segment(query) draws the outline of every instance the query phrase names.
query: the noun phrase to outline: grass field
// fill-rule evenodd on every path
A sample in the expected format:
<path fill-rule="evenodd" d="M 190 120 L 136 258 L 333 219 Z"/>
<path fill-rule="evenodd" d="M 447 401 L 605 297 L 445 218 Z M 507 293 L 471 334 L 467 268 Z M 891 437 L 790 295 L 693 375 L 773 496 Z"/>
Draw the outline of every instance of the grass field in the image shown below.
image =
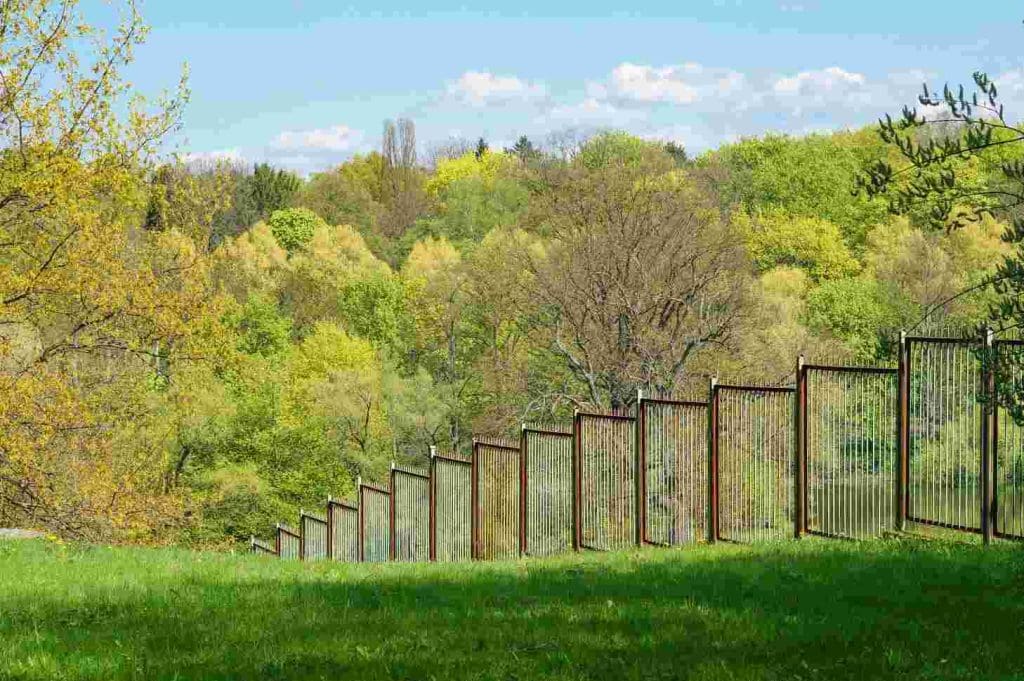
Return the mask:
<path fill-rule="evenodd" d="M 305 565 L 264 558 L 158 550 L 83 547 L 35 541 L 0 543 L 0 679 L 566 679 L 1024 679 L 1024 549 L 906 540 L 861 544 L 808 541 L 757 548 L 722 546 L 473 565 Z"/>

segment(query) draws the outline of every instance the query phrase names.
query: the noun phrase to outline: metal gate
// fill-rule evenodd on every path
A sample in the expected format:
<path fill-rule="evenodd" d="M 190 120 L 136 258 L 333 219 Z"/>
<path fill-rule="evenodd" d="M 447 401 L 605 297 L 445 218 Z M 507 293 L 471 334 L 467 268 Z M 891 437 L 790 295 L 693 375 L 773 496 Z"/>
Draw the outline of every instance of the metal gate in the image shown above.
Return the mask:
<path fill-rule="evenodd" d="M 640 479 L 642 540 L 646 543 L 675 546 L 707 540 L 708 440 L 708 404 L 702 402 L 641 398 L 638 409 L 640 444 Z"/>
<path fill-rule="evenodd" d="M 403 562 L 428 561 L 430 544 L 430 479 L 428 475 L 392 467 L 391 471 L 392 509 L 393 524 L 391 530 L 391 560 Z"/>
<path fill-rule="evenodd" d="M 743 542 L 774 540 L 792 536 L 794 528 L 795 498 L 794 388 L 784 387 L 759 387 L 714 385 L 712 391 L 712 456 L 716 474 L 713 513 L 716 538 L 732 541 Z"/>
<path fill-rule="evenodd" d="M 908 519 L 914 522 L 972 532 L 981 532 L 981 480 L 983 409 L 980 399 L 982 387 L 982 368 L 978 353 L 983 344 L 978 340 L 951 338 L 914 338 L 906 338 L 905 360 L 908 384 L 907 481 Z"/>
<path fill-rule="evenodd" d="M 333 560 L 344 562 L 359 562 L 359 514 L 357 506 L 344 501 L 340 501 L 329 498 L 327 504 L 328 536 L 328 557 Z"/>
<path fill-rule="evenodd" d="M 474 557 L 486 560 L 518 557 L 520 546 L 519 528 L 520 514 L 520 452 L 518 447 L 507 443 L 475 441 L 473 446 L 474 504 Z"/>
<path fill-rule="evenodd" d="M 613 550 L 635 545 L 637 538 L 636 509 L 636 451 L 635 418 L 627 415 L 577 413 L 575 418 L 576 452 L 576 470 L 575 474 L 576 496 L 577 547 L 599 550 Z"/>
<path fill-rule="evenodd" d="M 360 521 L 359 525 L 360 537 L 360 562 L 383 562 L 389 559 L 390 552 L 391 520 L 391 493 L 387 490 L 360 482 L 358 486 Z"/>
<path fill-rule="evenodd" d="M 1001 408 L 996 415 L 995 431 L 994 481 L 995 535 L 1006 539 L 1024 539 L 1024 428 L 1016 424 Z M 1017 395 L 1024 395 L 1024 341 L 1017 340 L 995 341 L 995 360 L 1001 364 L 995 375 L 1010 384 L 999 389 L 1008 387 Z"/>
<path fill-rule="evenodd" d="M 440 455 L 432 452 L 431 460 L 433 493 L 432 514 L 433 559 L 439 561 L 464 561 L 472 559 L 472 476 L 472 465 L 469 461 L 448 455 Z"/>
<path fill-rule="evenodd" d="M 532 556 L 548 556 L 572 550 L 573 434 L 552 429 L 523 427 L 522 453 L 523 479 L 524 484 L 522 521 L 526 525 L 523 537 L 523 553 Z"/>
<path fill-rule="evenodd" d="M 327 555 L 328 533 L 327 534 L 328 525 L 326 519 L 312 515 L 300 509 L 300 560 L 307 560 L 312 561 L 325 559 Z"/>
<path fill-rule="evenodd" d="M 805 457 L 806 502 L 807 509 L 805 530 L 814 534 L 843 538 L 862 538 L 879 535 L 894 528 L 897 515 L 898 399 L 898 370 L 888 368 L 864 368 L 804 365 L 801 374 L 801 419 Z"/>

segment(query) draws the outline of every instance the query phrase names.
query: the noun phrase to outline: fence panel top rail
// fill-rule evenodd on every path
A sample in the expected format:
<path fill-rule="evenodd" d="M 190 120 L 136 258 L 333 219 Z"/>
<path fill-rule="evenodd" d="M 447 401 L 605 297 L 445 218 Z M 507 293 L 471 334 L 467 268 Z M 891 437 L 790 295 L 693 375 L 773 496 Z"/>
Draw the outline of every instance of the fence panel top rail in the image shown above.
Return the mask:
<path fill-rule="evenodd" d="M 328 498 L 327 502 L 328 508 L 335 506 L 352 510 L 358 510 L 357 504 L 350 502 L 346 500 L 341 500 L 332 498 Z"/>
<path fill-rule="evenodd" d="M 840 366 L 817 364 L 804 364 L 801 369 L 805 372 L 815 371 L 820 372 L 843 373 L 876 374 L 898 374 L 898 369 L 894 367 L 847 366 Z"/>

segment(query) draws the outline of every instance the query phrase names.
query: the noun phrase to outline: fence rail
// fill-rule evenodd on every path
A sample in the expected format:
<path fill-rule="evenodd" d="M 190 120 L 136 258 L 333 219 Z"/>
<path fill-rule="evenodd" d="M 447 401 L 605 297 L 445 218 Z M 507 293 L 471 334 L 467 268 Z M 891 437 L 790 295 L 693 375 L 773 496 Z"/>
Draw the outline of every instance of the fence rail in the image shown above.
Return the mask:
<path fill-rule="evenodd" d="M 853 367 L 798 363 L 791 386 L 756 386 L 710 383 L 707 401 L 639 397 L 630 413 L 576 413 L 570 426 L 523 427 L 519 441 L 475 440 L 470 459 L 431 450 L 428 470 L 421 472 L 392 467 L 387 487 L 357 481 L 355 502 L 328 499 L 323 515 L 302 511 L 297 531 L 279 524 L 272 543 L 251 538 L 252 553 L 288 558 L 350 562 L 484 560 L 553 555 L 574 550 L 613 550 L 635 545 L 681 546 L 713 541 L 754 542 L 812 535 L 855 540 L 906 529 L 910 522 L 978 534 L 987 542 L 994 538 L 1024 540 L 1024 430 L 995 405 L 999 390 L 1024 391 L 1024 341 L 995 340 L 990 332 L 981 338 L 900 337 L 898 367 Z"/>

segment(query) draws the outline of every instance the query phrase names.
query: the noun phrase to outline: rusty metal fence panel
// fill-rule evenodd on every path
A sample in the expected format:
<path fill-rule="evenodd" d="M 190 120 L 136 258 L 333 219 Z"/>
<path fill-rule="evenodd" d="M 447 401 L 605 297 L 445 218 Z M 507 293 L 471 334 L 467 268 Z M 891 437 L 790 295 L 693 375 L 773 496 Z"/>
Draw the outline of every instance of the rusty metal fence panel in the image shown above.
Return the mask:
<path fill-rule="evenodd" d="M 433 539 L 434 543 L 434 559 L 438 561 L 467 561 L 472 559 L 472 466 L 470 462 L 453 456 L 436 455 L 432 458 L 434 494 L 433 508 L 434 518 Z"/>
<path fill-rule="evenodd" d="M 577 413 L 576 418 L 576 450 L 577 539 L 579 547 L 597 550 L 615 550 L 635 545 L 637 536 L 636 511 L 636 447 L 635 418 L 631 416 Z"/>
<path fill-rule="evenodd" d="M 525 529 L 523 552 L 532 556 L 548 556 L 572 550 L 573 434 L 549 429 L 524 428 L 522 450 L 525 487 L 524 494 L 524 519 Z"/>
<path fill-rule="evenodd" d="M 476 558 L 485 560 L 510 558 L 519 556 L 520 542 L 519 526 L 520 516 L 520 448 L 503 442 L 474 442 L 473 460 L 474 486 L 476 496 L 474 512 L 474 552 Z"/>
<path fill-rule="evenodd" d="M 776 540 L 791 536 L 794 525 L 795 495 L 794 389 L 717 385 L 712 392 L 713 408 L 717 413 L 717 501 L 718 539 L 743 542 Z"/>
<path fill-rule="evenodd" d="M 707 403 L 654 399 L 642 399 L 639 404 L 640 458 L 642 514 L 641 522 L 644 542 L 669 546 L 678 546 L 706 540 L 708 513 L 707 497 L 708 479 L 708 407 Z"/>
<path fill-rule="evenodd" d="M 1024 428 L 1016 424 L 1010 416 L 1000 409 L 997 414 L 994 465 L 994 479 L 995 535 L 1006 539 L 1024 539 Z M 1024 341 L 995 341 L 995 359 L 1002 365 L 997 373 L 1002 380 L 1007 381 L 1015 394 L 1024 394 Z"/>
<path fill-rule="evenodd" d="M 392 540 L 392 559 L 401 562 L 424 562 L 429 560 L 430 536 L 430 479 L 428 475 L 394 468 L 392 472 L 392 498 L 394 518 Z"/>
<path fill-rule="evenodd" d="M 252 537 L 250 543 L 251 553 L 258 555 L 268 555 L 277 556 L 277 552 L 275 548 L 266 542 Z"/>
<path fill-rule="evenodd" d="M 980 400 L 982 385 L 982 369 L 979 357 L 980 340 L 937 338 L 908 338 L 907 343 L 908 403 L 908 519 L 919 523 L 973 532 L 981 532 L 981 475 L 983 408 Z"/>
<path fill-rule="evenodd" d="M 386 562 L 390 557 L 391 515 L 390 491 L 360 483 L 359 487 L 360 539 L 360 562 Z"/>
<path fill-rule="evenodd" d="M 301 537 L 300 548 L 300 559 L 312 561 L 321 560 L 327 558 L 328 538 L 328 524 L 326 519 L 308 513 L 300 510 L 300 533 Z"/>
<path fill-rule="evenodd" d="M 333 560 L 344 562 L 359 562 L 359 513 L 356 505 L 341 501 L 329 500 L 327 505 L 329 529 L 329 544 L 328 557 Z"/>
<path fill-rule="evenodd" d="M 283 559 L 299 559 L 301 550 L 301 537 L 299 533 L 283 525 L 278 524 L 275 541 L 276 554 Z"/>
<path fill-rule="evenodd" d="M 806 385 L 803 426 L 806 451 L 807 530 L 812 533 L 841 538 L 864 538 L 879 535 L 895 527 L 897 510 L 898 402 L 898 373 L 896 369 L 804 366 L 802 379 Z"/>

